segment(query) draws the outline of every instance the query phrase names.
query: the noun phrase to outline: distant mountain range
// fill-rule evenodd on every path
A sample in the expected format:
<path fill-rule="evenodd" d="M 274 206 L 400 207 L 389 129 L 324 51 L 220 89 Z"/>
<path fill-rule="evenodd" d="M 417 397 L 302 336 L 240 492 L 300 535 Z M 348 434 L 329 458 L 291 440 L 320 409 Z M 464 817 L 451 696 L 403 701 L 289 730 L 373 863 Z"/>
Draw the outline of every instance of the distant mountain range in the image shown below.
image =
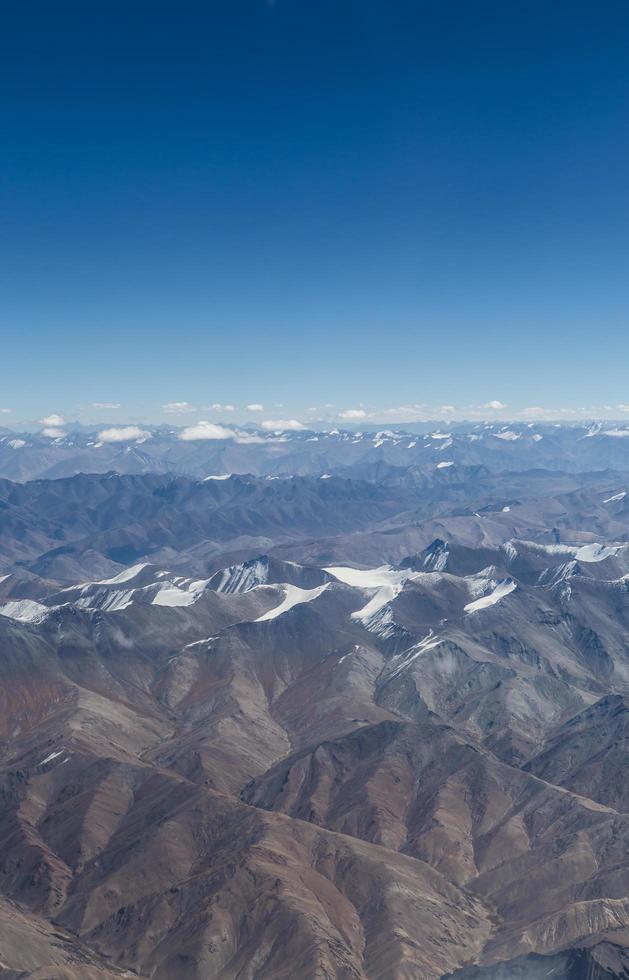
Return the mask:
<path fill-rule="evenodd" d="M 184 443 L 175 433 L 155 432 L 141 445 L 91 445 L 88 433 L 49 440 L 4 435 L 0 457 L 4 473 L 14 458 L 22 471 L 0 481 L 0 979 L 145 977 L 160 980 L 323 980 L 615 980 L 629 977 L 629 519 L 629 439 L 597 429 L 534 425 L 445 431 L 414 441 L 403 434 L 292 433 L 248 443 Z"/>
<path fill-rule="evenodd" d="M 221 426 L 219 432 L 230 433 L 227 438 L 214 438 L 214 428 L 197 426 L 195 431 L 165 426 L 70 428 L 55 437 L 43 434 L 0 430 L 0 477 L 20 481 L 71 476 L 80 472 L 169 473 L 198 477 L 221 476 L 232 473 L 262 475 L 333 475 L 371 478 L 384 466 L 428 472 L 458 466 L 484 466 L 493 471 L 541 468 L 576 472 L 609 468 L 629 470 L 629 423 L 599 422 L 589 424 L 555 425 L 546 423 L 462 424 L 373 431 L 338 430 L 317 431 L 301 430 L 272 432 Z"/>

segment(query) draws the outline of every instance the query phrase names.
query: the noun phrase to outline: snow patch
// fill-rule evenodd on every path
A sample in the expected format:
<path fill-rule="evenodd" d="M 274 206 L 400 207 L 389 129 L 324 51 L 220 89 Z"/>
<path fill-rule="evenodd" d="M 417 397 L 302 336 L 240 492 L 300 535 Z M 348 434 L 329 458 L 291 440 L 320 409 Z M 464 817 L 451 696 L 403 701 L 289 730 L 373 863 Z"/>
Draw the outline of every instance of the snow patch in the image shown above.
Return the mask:
<path fill-rule="evenodd" d="M 199 597 L 201 590 L 185 591 L 176 587 L 170 587 L 167 585 L 158 591 L 152 600 L 152 605 L 173 607 L 178 606 L 187 606 L 193 604 Z"/>
<path fill-rule="evenodd" d="M 392 679 L 403 672 L 417 659 L 430 650 L 433 649 L 443 642 L 441 638 L 434 635 L 433 630 L 430 628 L 429 634 L 420 641 L 401 654 L 395 657 L 392 662 L 395 665 L 388 675 L 387 680 Z"/>
<path fill-rule="evenodd" d="M 605 504 L 622 500 L 626 497 L 626 491 L 622 491 L 618 493 L 603 500 L 604 505 Z"/>
<path fill-rule="evenodd" d="M 508 579 L 498 584 L 490 594 L 475 600 L 465 605 L 464 611 L 468 613 L 477 611 L 492 606 L 516 589 L 516 583 L 512 580 Z"/>
<path fill-rule="evenodd" d="M 608 546 L 598 543 L 594 543 L 580 547 L 576 552 L 575 557 L 578 561 L 589 563 L 598 562 L 614 556 L 619 552 L 621 546 Z"/>
<path fill-rule="evenodd" d="M 28 599 L 22 599 L 20 600 L 10 601 L 0 608 L 0 615 L 17 621 L 37 623 L 42 622 L 50 612 L 50 608 L 38 602 Z"/>
<path fill-rule="evenodd" d="M 414 576 L 413 572 L 397 570 L 388 565 L 384 565 L 374 569 L 358 569 L 342 566 L 334 566 L 323 569 L 344 584 L 365 590 L 374 590 L 374 594 L 369 600 L 365 606 L 351 614 L 351 618 L 365 621 L 374 617 L 377 612 L 398 595 L 406 581 Z"/>
<path fill-rule="evenodd" d="M 221 572 L 221 576 L 214 591 L 227 594 L 244 593 L 258 586 L 266 584 L 268 577 L 268 564 L 265 560 L 257 559 L 244 563 L 228 567 Z"/>
<path fill-rule="evenodd" d="M 57 751 L 54 751 L 47 756 L 37 765 L 41 766 L 45 765 L 47 764 L 63 754 L 64 749 L 63 748 Z"/>
<path fill-rule="evenodd" d="M 130 580 L 136 577 L 142 570 L 148 566 L 148 563 L 140 563 L 125 569 L 117 575 L 111 578 L 95 582 L 96 585 L 113 585 L 122 583 Z"/>
<path fill-rule="evenodd" d="M 116 590 L 103 596 L 102 592 L 80 597 L 74 604 L 79 608 L 96 608 L 102 611 L 118 611 L 126 609 L 132 602 L 135 594 L 137 590 L 131 589 L 125 590 Z"/>
<path fill-rule="evenodd" d="M 284 599 L 278 606 L 268 611 L 254 621 L 259 622 L 272 620 L 300 604 L 311 602 L 319 596 L 329 587 L 330 583 L 325 584 L 310 590 L 302 589 L 296 586 L 287 584 L 280 586 L 284 594 Z"/>

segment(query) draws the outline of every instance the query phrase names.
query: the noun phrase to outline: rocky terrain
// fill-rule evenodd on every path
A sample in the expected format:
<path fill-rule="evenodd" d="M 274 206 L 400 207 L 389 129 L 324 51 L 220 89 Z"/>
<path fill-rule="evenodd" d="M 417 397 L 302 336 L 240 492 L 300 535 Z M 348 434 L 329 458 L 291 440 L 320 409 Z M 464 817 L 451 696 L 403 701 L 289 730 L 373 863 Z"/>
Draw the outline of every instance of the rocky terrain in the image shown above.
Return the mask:
<path fill-rule="evenodd" d="M 625 781 L 629 723 L 629 476 L 622 453 L 600 448 L 629 442 L 599 431 L 550 430 L 535 441 L 523 429 L 518 439 L 461 431 L 446 450 L 453 465 L 438 468 L 431 445 L 416 463 L 402 460 L 395 438 L 357 457 L 355 438 L 331 437 L 319 460 L 304 436 L 280 443 L 273 474 L 258 466 L 218 481 L 196 471 L 202 450 L 190 443 L 186 472 L 144 456 L 137 470 L 63 474 L 76 446 L 4 448 L 1 459 L 27 448 L 46 478 L 25 470 L 0 482 L 0 978 L 78 978 L 134 976 L 162 980 L 339 978 L 343 980 L 604 979 L 629 977 L 629 795 Z M 269 447 L 252 444 L 268 470 Z M 126 456 L 137 462 L 148 449 L 136 445 Z"/>

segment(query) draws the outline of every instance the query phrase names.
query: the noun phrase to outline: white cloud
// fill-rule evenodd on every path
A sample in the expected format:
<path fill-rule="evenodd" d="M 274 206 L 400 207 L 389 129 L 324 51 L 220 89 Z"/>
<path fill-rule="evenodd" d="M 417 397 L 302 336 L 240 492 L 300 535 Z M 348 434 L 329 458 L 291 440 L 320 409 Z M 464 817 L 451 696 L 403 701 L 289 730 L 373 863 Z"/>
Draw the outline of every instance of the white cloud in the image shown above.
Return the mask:
<path fill-rule="evenodd" d="M 230 404 L 213 403 L 210 407 L 212 410 L 220 412 L 233 412 L 236 410 L 234 405 Z"/>
<path fill-rule="evenodd" d="M 277 420 L 267 420 L 262 422 L 262 428 L 266 430 L 275 431 L 300 430 L 304 428 L 302 423 L 295 419 L 281 419 Z"/>
<path fill-rule="evenodd" d="M 0 408 L 0 414 L 8 414 L 12 412 L 12 409 L 4 407 L 5 408 Z"/>
<path fill-rule="evenodd" d="M 205 440 L 217 440 L 232 439 L 236 438 L 237 433 L 232 429 L 207 421 L 199 421 L 197 424 L 184 428 L 179 435 L 179 438 L 184 441 Z"/>
<path fill-rule="evenodd" d="M 64 430 L 56 427 L 46 427 L 42 430 L 41 434 L 45 437 L 53 439 L 60 438 L 64 437 L 66 434 Z"/>
<path fill-rule="evenodd" d="M 367 414 L 365 410 L 361 408 L 354 408 L 345 410 L 339 413 L 339 418 L 347 420 L 352 420 L 363 419 L 367 417 Z"/>
<path fill-rule="evenodd" d="M 451 405 L 444 405 L 439 408 L 439 412 L 445 414 L 449 414 L 456 413 L 456 407 Z"/>
<path fill-rule="evenodd" d="M 498 400 L 491 400 L 480 407 L 493 410 L 499 410 L 504 409 L 508 406 L 502 402 Z"/>
<path fill-rule="evenodd" d="M 196 408 L 187 401 L 179 401 L 175 402 L 170 402 L 162 405 L 162 410 L 167 413 L 172 414 L 183 414 L 196 411 Z"/>
<path fill-rule="evenodd" d="M 179 435 L 180 439 L 184 441 L 209 440 L 225 440 L 232 439 L 239 444 L 247 444 L 262 443 L 266 441 L 259 435 L 241 430 L 229 428 L 219 424 L 204 420 L 183 429 Z"/>
<path fill-rule="evenodd" d="M 121 407 L 120 403 L 106 402 L 92 402 L 92 407 L 99 409 L 117 409 Z"/>
<path fill-rule="evenodd" d="M 149 438 L 151 433 L 136 426 L 124 426 L 122 427 L 110 428 L 102 430 L 98 434 L 98 441 L 105 443 L 112 443 L 143 440 Z"/>
<path fill-rule="evenodd" d="M 259 403 L 253 403 L 246 406 L 248 411 L 253 412 L 260 412 L 264 411 L 264 406 Z"/>
<path fill-rule="evenodd" d="M 43 426 L 50 427 L 57 427 L 65 425 L 65 419 L 60 415 L 56 413 L 53 413 L 41 419 L 40 422 Z"/>
<path fill-rule="evenodd" d="M 427 406 L 424 404 L 413 404 L 387 408 L 379 412 L 372 412 L 372 416 L 395 421 L 404 421 L 409 422 L 424 421 L 432 417 L 426 412 Z M 434 417 L 434 411 L 431 416 Z"/>
<path fill-rule="evenodd" d="M 629 412 L 629 405 L 624 404 L 620 404 L 615 407 L 620 411 L 625 412 Z"/>

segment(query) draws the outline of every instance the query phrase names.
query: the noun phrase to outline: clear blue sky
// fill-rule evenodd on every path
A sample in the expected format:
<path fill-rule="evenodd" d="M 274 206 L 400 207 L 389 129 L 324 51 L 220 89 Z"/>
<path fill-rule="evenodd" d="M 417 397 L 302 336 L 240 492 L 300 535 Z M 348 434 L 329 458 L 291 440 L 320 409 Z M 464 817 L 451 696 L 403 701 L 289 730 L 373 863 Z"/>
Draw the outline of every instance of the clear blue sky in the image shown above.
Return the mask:
<path fill-rule="evenodd" d="M 120 402 L 119 417 L 161 418 L 161 404 L 186 400 L 200 409 L 215 403 L 263 403 L 270 416 L 298 416 L 310 407 L 474 406 L 496 398 L 515 410 L 528 406 L 568 407 L 629 404 L 629 8 L 625 2 L 355 0 L 253 0 L 99 3 L 26 0 L 3 9 L 0 48 L 2 147 L 0 155 L 1 291 L 0 406 L 13 408 L 0 422 L 57 411 L 75 418 L 94 402 Z"/>

